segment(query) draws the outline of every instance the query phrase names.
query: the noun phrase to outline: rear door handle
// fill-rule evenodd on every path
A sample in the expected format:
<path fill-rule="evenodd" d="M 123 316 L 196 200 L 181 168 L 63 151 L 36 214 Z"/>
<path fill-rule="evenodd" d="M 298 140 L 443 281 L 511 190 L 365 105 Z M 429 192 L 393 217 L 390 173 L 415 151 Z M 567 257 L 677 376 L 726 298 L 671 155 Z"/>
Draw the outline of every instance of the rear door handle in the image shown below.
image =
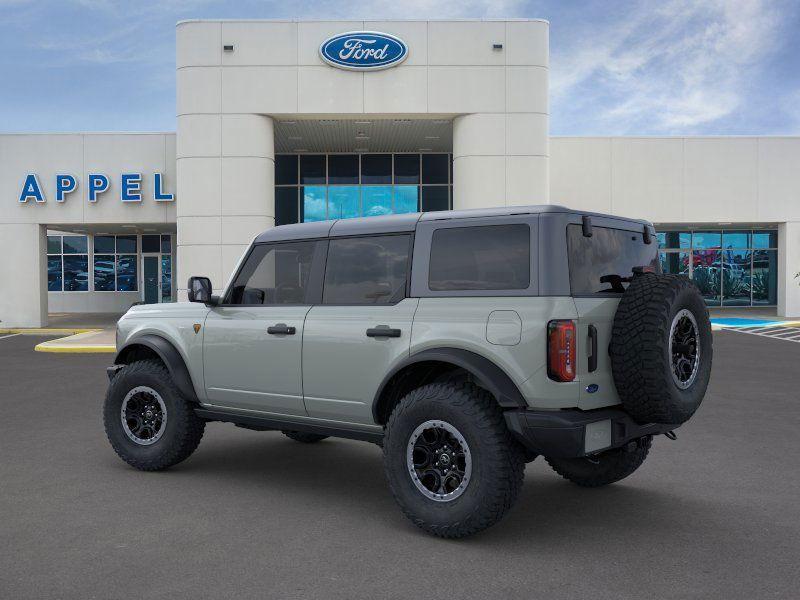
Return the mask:
<path fill-rule="evenodd" d="M 588 372 L 593 372 L 597 369 L 598 351 L 598 335 L 596 327 L 590 324 L 588 327 L 588 333 L 590 344 L 591 353 L 588 359 Z"/>
<path fill-rule="evenodd" d="M 401 329 L 391 328 L 386 325 L 380 325 L 373 328 L 366 329 L 366 335 L 369 337 L 388 337 L 397 338 L 401 336 Z"/>
<path fill-rule="evenodd" d="M 293 326 L 288 326 L 284 323 L 280 323 L 275 325 L 267 327 L 267 333 L 269 334 L 276 335 L 280 334 L 287 335 L 294 335 L 296 332 L 296 328 Z"/>

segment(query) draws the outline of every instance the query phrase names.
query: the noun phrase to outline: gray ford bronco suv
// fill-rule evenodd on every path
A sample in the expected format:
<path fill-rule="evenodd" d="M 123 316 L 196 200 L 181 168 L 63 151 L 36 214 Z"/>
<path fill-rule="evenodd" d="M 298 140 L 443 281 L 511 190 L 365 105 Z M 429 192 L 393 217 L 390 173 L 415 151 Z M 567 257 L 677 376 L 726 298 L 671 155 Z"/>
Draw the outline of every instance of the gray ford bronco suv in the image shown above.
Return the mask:
<path fill-rule="evenodd" d="M 116 357 L 104 406 L 105 430 L 115 452 L 135 469 L 163 470 L 189 457 L 198 446 L 207 422 L 220 421 L 259 431 L 278 430 L 299 443 L 316 443 L 330 436 L 369 441 L 382 446 L 385 471 L 392 494 L 408 518 L 427 532 L 449 538 L 469 535 L 496 523 L 511 508 L 522 487 L 525 463 L 541 456 L 562 477 L 586 487 L 604 486 L 629 476 L 645 461 L 654 435 L 667 435 L 693 415 L 706 393 L 712 362 L 712 337 L 707 309 L 695 285 L 686 277 L 661 274 L 654 228 L 649 223 L 548 205 L 399 215 L 277 226 L 254 238 L 221 296 L 212 295 L 210 280 L 193 276 L 188 283 L 190 303 L 133 306 L 118 322 Z"/>

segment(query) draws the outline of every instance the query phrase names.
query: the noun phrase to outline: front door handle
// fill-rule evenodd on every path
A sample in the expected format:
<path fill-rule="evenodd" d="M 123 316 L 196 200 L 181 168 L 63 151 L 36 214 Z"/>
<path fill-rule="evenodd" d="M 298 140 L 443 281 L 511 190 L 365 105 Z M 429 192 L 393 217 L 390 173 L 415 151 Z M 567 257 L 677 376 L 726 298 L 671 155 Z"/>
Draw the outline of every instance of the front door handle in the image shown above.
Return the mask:
<path fill-rule="evenodd" d="M 380 325 L 373 328 L 366 329 L 366 335 L 369 337 L 388 337 L 397 338 L 401 336 L 401 329 L 391 328 L 386 325 Z"/>
<path fill-rule="evenodd" d="M 267 334 L 278 335 L 280 334 L 285 335 L 294 335 L 296 332 L 296 328 L 293 326 L 288 326 L 284 323 L 280 323 L 275 325 L 267 327 Z"/>

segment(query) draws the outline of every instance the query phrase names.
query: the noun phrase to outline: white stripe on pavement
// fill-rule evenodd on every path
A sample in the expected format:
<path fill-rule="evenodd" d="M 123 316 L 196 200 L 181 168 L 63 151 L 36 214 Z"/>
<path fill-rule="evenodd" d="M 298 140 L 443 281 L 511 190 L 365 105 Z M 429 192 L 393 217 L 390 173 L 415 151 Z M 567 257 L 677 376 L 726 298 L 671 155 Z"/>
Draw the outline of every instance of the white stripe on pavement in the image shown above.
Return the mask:
<path fill-rule="evenodd" d="M 14 333 L 16 334 L 12 334 L 1 336 L 0 335 L 0 340 L 13 337 L 20 335 L 22 334 L 18 333 Z"/>

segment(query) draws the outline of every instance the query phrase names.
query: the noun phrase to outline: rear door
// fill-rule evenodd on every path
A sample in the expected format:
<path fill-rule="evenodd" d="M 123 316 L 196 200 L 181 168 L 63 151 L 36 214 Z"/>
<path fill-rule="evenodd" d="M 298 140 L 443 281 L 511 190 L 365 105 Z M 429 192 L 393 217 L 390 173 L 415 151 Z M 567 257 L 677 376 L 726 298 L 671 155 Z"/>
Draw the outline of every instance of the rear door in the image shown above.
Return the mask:
<path fill-rule="evenodd" d="M 610 359 L 608 351 L 615 314 L 621 297 L 627 287 L 635 267 L 643 267 L 658 272 L 659 267 L 655 234 L 650 236 L 650 244 L 646 243 L 642 224 L 592 217 L 591 236 L 585 235 L 581 224 L 575 223 L 567 225 L 567 242 L 570 276 L 570 286 L 578 315 L 578 378 L 581 382 L 579 406 L 585 410 L 620 402 L 613 381 Z"/>
<path fill-rule="evenodd" d="M 211 309 L 205 322 L 203 363 L 206 389 L 209 403 L 220 406 L 286 415 L 307 415 L 303 401 L 301 368 L 303 329 L 306 316 L 314 300 L 314 264 L 322 265 L 325 241 L 298 241 L 256 245 L 245 260 L 222 304 Z"/>
<path fill-rule="evenodd" d="M 348 423 L 373 424 L 372 404 L 375 393 L 390 367 L 409 353 L 411 327 L 419 299 L 406 297 L 412 237 L 409 233 L 332 238 L 329 242 L 321 305 L 312 307 L 306 318 L 303 340 L 303 375 L 304 397 L 309 416 Z"/>

